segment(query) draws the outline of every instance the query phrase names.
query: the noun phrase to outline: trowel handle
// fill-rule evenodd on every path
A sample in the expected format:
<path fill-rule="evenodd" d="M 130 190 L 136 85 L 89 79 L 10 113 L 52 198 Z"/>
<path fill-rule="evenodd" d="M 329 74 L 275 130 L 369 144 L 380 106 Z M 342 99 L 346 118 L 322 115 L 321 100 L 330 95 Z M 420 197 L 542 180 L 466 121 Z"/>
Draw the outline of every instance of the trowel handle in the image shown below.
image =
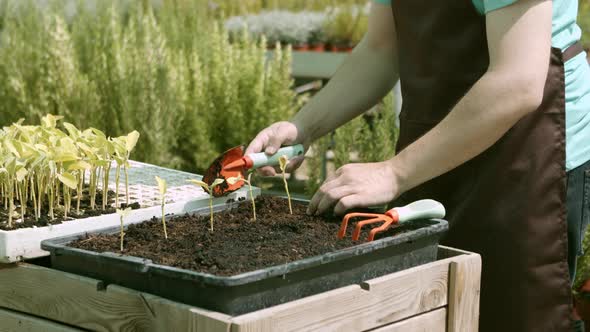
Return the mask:
<path fill-rule="evenodd" d="M 443 218 L 446 213 L 444 206 L 440 202 L 430 199 L 426 199 L 422 200 L 419 200 L 402 207 L 397 207 L 390 210 L 388 214 L 393 213 L 393 214 L 397 213 L 399 219 L 399 223 L 412 220 L 422 219 Z"/>
<path fill-rule="evenodd" d="M 296 145 L 280 148 L 276 153 L 270 156 L 263 152 L 259 153 L 249 154 L 248 156 L 252 161 L 252 168 L 256 169 L 257 168 L 265 166 L 274 166 L 279 165 L 279 158 L 285 154 L 289 160 L 293 158 L 304 154 L 304 149 L 303 144 Z"/>

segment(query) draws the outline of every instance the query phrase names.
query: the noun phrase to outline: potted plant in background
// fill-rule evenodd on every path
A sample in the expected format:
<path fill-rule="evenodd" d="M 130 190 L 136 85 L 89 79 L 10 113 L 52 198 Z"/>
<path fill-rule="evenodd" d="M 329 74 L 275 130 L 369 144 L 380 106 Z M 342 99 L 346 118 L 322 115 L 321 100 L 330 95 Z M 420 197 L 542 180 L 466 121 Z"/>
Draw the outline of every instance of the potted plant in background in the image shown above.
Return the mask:
<path fill-rule="evenodd" d="M 309 39 L 310 41 L 310 50 L 316 52 L 324 52 L 326 48 L 326 37 L 325 33 L 321 27 L 317 27 L 317 28 L 311 31 Z"/>

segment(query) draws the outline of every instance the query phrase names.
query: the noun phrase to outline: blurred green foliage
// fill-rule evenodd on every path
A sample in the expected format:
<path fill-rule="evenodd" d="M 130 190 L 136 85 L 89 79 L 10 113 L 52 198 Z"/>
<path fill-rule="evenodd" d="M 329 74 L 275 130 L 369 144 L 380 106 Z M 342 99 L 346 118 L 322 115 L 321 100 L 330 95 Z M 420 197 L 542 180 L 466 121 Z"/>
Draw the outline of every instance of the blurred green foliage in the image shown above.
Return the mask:
<path fill-rule="evenodd" d="M 290 49 L 278 49 L 273 59 L 267 61 L 265 40 L 253 41 L 245 34 L 237 41 L 230 44 L 227 34 L 216 21 L 194 13 L 202 12 L 202 3 L 183 0 L 164 1 L 155 13 L 152 3 L 146 0 L 128 3 L 126 8 L 117 0 L 102 0 L 91 6 L 82 0 L 78 1 L 74 12 L 61 1 L 52 1 L 48 7 L 41 8 L 33 1 L 14 0 L 3 3 L 4 20 L 0 51 L 0 118 L 5 125 L 24 117 L 30 123 L 38 122 L 41 116 L 47 113 L 62 115 L 77 126 L 99 128 L 114 136 L 136 130 L 140 131 L 142 137 L 133 158 L 156 164 L 201 172 L 215 156 L 232 146 L 246 143 L 261 129 L 270 123 L 289 117 L 300 103 L 292 89 Z"/>
<path fill-rule="evenodd" d="M 590 1 L 586 0 L 582 0 L 584 1 L 579 1 L 579 7 L 578 24 L 582 30 L 582 43 L 586 49 L 590 49 Z"/>

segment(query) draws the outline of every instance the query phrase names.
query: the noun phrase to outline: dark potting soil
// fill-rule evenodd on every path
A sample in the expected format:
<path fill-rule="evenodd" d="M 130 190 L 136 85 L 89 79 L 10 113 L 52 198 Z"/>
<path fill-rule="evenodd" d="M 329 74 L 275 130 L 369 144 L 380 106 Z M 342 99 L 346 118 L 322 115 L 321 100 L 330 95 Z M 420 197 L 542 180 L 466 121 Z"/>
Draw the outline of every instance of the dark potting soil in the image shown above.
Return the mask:
<path fill-rule="evenodd" d="M 264 196 L 256 199 L 257 221 L 252 221 L 252 207 L 250 201 L 244 201 L 236 208 L 214 214 L 214 232 L 210 231 L 210 216 L 180 216 L 167 220 L 168 240 L 164 238 L 163 227 L 160 219 L 156 219 L 140 224 L 131 225 L 125 230 L 123 254 L 151 259 L 154 263 L 218 275 L 228 276 L 281 264 L 331 252 L 358 244 L 349 239 L 353 228 L 349 224 L 347 237 L 340 241 L 336 235 L 342 219 L 336 217 L 312 216 L 305 215 L 306 205 L 293 201 L 293 215 L 289 214 L 288 203 L 286 199 Z M 73 247 L 98 252 L 120 252 L 120 234 L 102 235 L 89 235 L 68 245 Z M 382 236 L 389 236 L 405 232 L 407 228 L 403 226 L 391 229 Z M 361 237 L 363 242 L 367 235 L 365 231 Z"/>
<path fill-rule="evenodd" d="M 83 195 L 80 201 L 80 214 L 77 214 L 77 206 L 76 191 L 72 191 L 72 195 L 71 208 L 66 220 L 64 217 L 63 196 L 60 199 L 60 208 L 54 208 L 54 218 L 52 221 L 48 214 L 48 199 L 46 196 L 41 211 L 41 216 L 38 221 L 34 219 L 34 208 L 31 202 L 27 204 L 25 220 L 17 222 L 18 218 L 13 217 L 12 227 L 8 227 L 8 213 L 2 204 L 0 207 L 0 230 L 10 230 L 33 227 L 41 227 L 59 224 L 67 220 L 85 218 L 107 214 L 115 213 L 116 209 L 108 205 L 114 204 L 115 192 L 109 190 L 107 200 L 108 202 L 106 210 L 102 210 L 102 199 L 103 195 L 101 190 L 97 190 L 95 200 L 95 209 L 90 209 L 90 196 L 86 187 L 83 191 Z M 140 204 L 136 202 L 128 204 L 133 209 L 140 209 Z M 16 212 L 20 214 L 21 208 L 19 203 L 15 202 Z M 125 203 L 121 203 L 123 209 L 127 206 Z"/>

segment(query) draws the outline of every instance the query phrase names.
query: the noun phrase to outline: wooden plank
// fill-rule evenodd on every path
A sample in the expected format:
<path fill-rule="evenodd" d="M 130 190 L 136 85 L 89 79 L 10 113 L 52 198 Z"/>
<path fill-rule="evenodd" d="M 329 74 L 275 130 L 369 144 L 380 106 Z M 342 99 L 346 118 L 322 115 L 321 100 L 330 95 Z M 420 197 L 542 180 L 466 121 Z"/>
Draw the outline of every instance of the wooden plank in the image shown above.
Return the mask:
<path fill-rule="evenodd" d="M 398 322 L 372 330 L 370 332 L 446 332 L 447 309 L 443 307 L 427 313 L 412 317 L 402 321 Z"/>
<path fill-rule="evenodd" d="M 448 259 L 431 263 L 365 282 L 361 286 L 354 285 L 312 296 L 270 308 L 233 318 L 232 331 L 300 331 L 319 330 L 358 331 L 377 327 L 447 305 L 447 283 L 449 272 L 449 265 L 452 259 Z"/>
<path fill-rule="evenodd" d="M 94 331 L 160 331 L 164 330 L 177 331 L 187 330 L 191 317 L 188 306 L 163 299 L 152 295 L 136 292 L 112 285 L 105 290 L 101 283 L 96 280 L 28 264 L 20 264 L 12 268 L 8 268 L 0 270 L 0 307 L 3 307 Z"/>
<path fill-rule="evenodd" d="M 455 258 L 457 260 L 450 264 L 449 290 L 448 322 L 447 327 L 449 332 L 474 331 L 478 331 L 479 317 L 480 283 L 481 273 L 481 257 L 476 254 L 470 254 Z"/>
<path fill-rule="evenodd" d="M 0 308 L 0 331 L 5 332 L 37 332 L 41 331 L 46 332 L 79 332 L 83 330 L 73 328 L 56 323 L 36 317 L 25 314 L 3 309 Z"/>
<path fill-rule="evenodd" d="M 197 308 L 190 309 L 191 318 L 190 325 L 187 331 L 194 332 L 229 332 L 231 327 L 231 317 L 222 313 L 219 313 Z"/>

